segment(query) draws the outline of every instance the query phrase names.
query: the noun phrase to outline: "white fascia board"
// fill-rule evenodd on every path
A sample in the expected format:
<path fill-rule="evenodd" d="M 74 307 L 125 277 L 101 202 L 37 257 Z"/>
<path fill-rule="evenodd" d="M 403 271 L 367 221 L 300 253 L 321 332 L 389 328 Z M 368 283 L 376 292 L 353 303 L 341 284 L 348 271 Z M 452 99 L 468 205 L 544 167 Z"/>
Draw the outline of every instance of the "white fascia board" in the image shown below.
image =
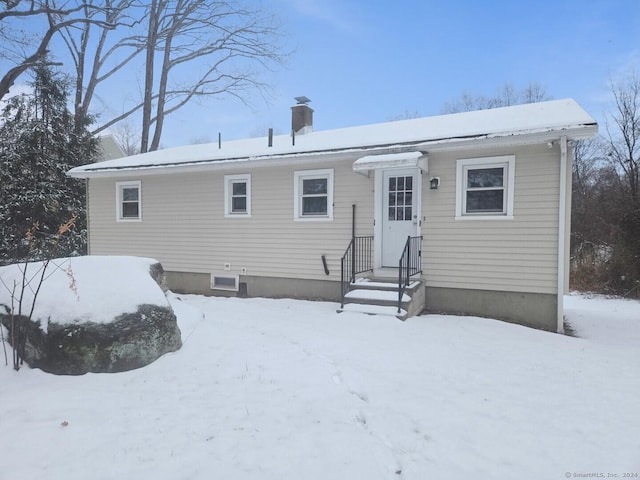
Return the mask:
<path fill-rule="evenodd" d="M 421 147 L 430 153 L 437 152 L 457 151 L 484 148 L 519 146 L 541 144 L 559 140 L 563 135 L 572 140 L 580 140 L 592 138 L 597 132 L 597 127 L 587 129 L 582 129 L 573 131 L 561 130 L 547 130 L 543 132 L 538 132 L 526 134 L 513 134 L 484 136 L 480 137 L 463 139 L 455 138 L 422 143 Z"/>
<path fill-rule="evenodd" d="M 277 166 L 316 164 L 340 159 L 353 160 L 362 154 L 361 150 L 354 153 L 350 151 L 338 152 L 316 152 L 308 154 L 300 154 L 264 157 L 251 157 L 222 160 L 200 161 L 191 163 L 185 162 L 174 164 L 145 165 L 117 168 L 100 168 L 99 164 L 91 164 L 98 168 L 93 169 L 81 167 L 68 171 L 67 175 L 74 178 L 106 178 L 157 175 L 180 173 L 192 173 L 214 171 L 236 170 L 240 168 L 249 171 L 250 169 Z"/>
<path fill-rule="evenodd" d="M 463 139 L 456 138 L 450 139 L 440 140 L 432 142 L 425 142 L 422 146 L 430 152 L 440 152 L 462 150 L 466 150 L 472 148 L 488 148 L 506 146 L 516 146 L 541 144 L 559 140 L 563 136 L 575 141 L 593 138 L 597 134 L 598 130 L 597 125 L 583 125 L 564 129 L 549 129 L 533 132 L 522 133 L 514 132 L 506 134 L 494 135 Z"/>

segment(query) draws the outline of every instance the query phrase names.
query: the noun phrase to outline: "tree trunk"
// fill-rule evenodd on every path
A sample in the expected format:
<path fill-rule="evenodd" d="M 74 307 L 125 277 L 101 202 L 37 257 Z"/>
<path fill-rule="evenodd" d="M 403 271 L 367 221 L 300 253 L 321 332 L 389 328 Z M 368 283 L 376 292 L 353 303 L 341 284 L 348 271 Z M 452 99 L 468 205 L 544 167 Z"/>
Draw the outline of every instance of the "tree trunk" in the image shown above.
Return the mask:
<path fill-rule="evenodd" d="M 158 0 L 152 0 L 149 12 L 149 24 L 146 48 L 145 79 L 145 84 L 143 102 L 141 139 L 141 153 L 147 152 L 149 147 L 149 141 L 151 121 L 153 97 L 155 57 L 155 52 L 158 40 L 159 16 L 162 7 L 158 5 Z"/>

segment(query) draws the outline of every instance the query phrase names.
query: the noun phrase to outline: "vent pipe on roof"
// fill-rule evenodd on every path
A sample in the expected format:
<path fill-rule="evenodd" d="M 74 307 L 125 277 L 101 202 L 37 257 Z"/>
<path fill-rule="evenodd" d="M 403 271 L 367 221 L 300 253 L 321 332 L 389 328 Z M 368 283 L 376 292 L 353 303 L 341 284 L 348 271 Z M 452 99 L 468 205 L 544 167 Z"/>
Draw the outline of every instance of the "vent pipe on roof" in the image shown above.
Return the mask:
<path fill-rule="evenodd" d="M 272 147 L 273 145 L 273 128 L 269 128 L 268 131 L 268 147 Z"/>
<path fill-rule="evenodd" d="M 218 132 L 218 144 L 220 150 L 221 148 L 221 132 Z"/>
<path fill-rule="evenodd" d="M 299 97 L 295 97 L 297 104 L 291 107 L 292 113 L 292 132 L 295 134 L 302 135 L 313 131 L 313 114 L 314 110 L 309 107 L 308 104 L 311 100 L 303 95 Z"/>

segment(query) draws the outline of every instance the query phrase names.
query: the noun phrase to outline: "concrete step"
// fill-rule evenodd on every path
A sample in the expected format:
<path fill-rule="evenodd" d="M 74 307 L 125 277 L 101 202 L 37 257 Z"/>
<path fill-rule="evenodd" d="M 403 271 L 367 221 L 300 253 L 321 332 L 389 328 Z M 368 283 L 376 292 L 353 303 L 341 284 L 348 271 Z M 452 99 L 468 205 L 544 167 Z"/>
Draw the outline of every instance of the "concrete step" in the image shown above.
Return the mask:
<path fill-rule="evenodd" d="M 408 317 L 408 312 L 412 310 L 413 296 L 418 293 L 422 283 L 420 280 L 413 280 L 403 294 L 401 304 L 401 310 L 398 314 L 398 282 L 397 278 L 365 277 L 358 279 L 350 285 L 352 289 L 345 295 L 344 302 L 344 307 L 337 311 L 355 311 L 374 315 L 388 315 L 404 320 Z"/>
<path fill-rule="evenodd" d="M 351 284 L 352 288 L 357 289 L 379 290 L 398 291 L 398 280 L 374 278 L 360 278 Z M 409 293 L 420 285 L 420 281 L 412 281 L 409 285 L 406 290 Z"/>
<path fill-rule="evenodd" d="M 395 317 L 404 320 L 407 314 L 406 310 L 402 309 L 399 314 L 397 307 L 365 304 L 349 303 L 350 304 L 345 304 L 343 308 L 338 309 L 338 312 L 354 312 L 363 313 L 371 315 L 382 315 Z"/>
<path fill-rule="evenodd" d="M 363 289 L 358 288 L 350 291 L 345 295 L 345 302 L 376 305 L 385 305 L 392 306 L 397 305 L 398 299 L 398 292 L 396 291 L 383 290 Z M 404 304 L 411 301 L 411 297 L 405 293 L 402 298 L 402 303 Z"/>

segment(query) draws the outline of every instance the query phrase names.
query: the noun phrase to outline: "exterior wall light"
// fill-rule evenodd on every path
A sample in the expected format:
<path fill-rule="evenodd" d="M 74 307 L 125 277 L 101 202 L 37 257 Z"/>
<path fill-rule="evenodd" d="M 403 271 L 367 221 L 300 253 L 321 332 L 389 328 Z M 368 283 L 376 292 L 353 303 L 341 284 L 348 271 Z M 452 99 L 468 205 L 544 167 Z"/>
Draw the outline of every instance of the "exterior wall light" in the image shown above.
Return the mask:
<path fill-rule="evenodd" d="M 429 182 L 430 184 L 430 189 L 434 190 L 438 189 L 440 182 L 440 178 L 438 177 L 431 177 Z"/>

